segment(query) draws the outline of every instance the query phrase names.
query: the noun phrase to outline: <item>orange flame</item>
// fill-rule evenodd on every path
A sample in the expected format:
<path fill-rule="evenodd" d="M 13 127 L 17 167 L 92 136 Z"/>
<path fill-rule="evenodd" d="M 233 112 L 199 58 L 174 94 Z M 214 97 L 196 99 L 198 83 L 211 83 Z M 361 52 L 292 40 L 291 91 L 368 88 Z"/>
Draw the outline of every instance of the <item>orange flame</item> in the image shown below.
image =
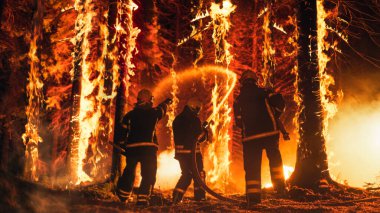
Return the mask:
<path fill-rule="evenodd" d="M 328 33 L 327 30 L 327 25 L 325 21 L 329 14 L 325 10 L 323 4 L 324 0 L 317 0 L 317 21 L 318 33 L 317 37 L 318 45 L 319 74 L 320 82 L 320 95 L 323 111 L 323 135 L 328 142 L 329 138 L 328 129 L 329 124 L 329 120 L 334 117 L 338 110 L 337 105 L 337 97 L 339 101 L 343 94 L 340 90 L 337 95 L 330 88 L 335 85 L 335 81 L 333 76 L 328 73 L 327 66 L 328 62 L 332 59 L 325 53 L 331 46 L 325 39 Z"/>
<path fill-rule="evenodd" d="M 283 171 L 285 179 L 286 180 L 288 180 L 291 175 L 294 171 L 294 167 L 289 166 L 285 165 L 283 167 Z M 264 188 L 271 188 L 273 186 L 272 182 L 266 182 L 268 183 L 264 183 Z"/>
<path fill-rule="evenodd" d="M 122 81 L 126 88 L 124 95 L 126 99 L 129 95 L 129 88 L 131 85 L 130 78 L 135 75 L 134 70 L 135 66 L 132 62 L 133 56 L 138 53 L 136 46 L 136 41 L 138 34 L 142 31 L 138 28 L 133 26 L 133 11 L 137 10 L 138 6 L 131 0 L 129 1 L 118 1 L 118 17 L 116 27 L 118 42 L 120 45 L 119 58 L 126 64 L 120 68 L 124 74 L 125 72 L 125 77 Z M 118 79 L 118 75 L 114 76 L 115 89 L 120 82 L 117 82 L 116 79 Z M 125 42 L 119 39 L 123 36 L 127 36 L 127 43 L 123 43 Z M 117 72 L 114 72 L 116 75 Z"/>
<path fill-rule="evenodd" d="M 34 34 L 31 43 L 29 51 L 28 56 L 30 60 L 30 68 L 28 76 L 27 92 L 28 100 L 28 104 L 26 108 L 26 114 L 28 121 L 25 127 L 25 132 L 22 136 L 23 142 L 26 147 L 25 156 L 26 157 L 25 174 L 26 178 L 34 181 L 38 181 L 38 170 L 37 166 L 39 157 L 38 152 L 38 143 L 42 142 L 42 138 L 39 136 L 38 129 L 40 109 L 44 100 L 42 76 L 40 72 L 39 65 L 40 60 L 37 55 L 38 26 L 34 26 Z"/>
<path fill-rule="evenodd" d="M 74 44 L 81 42 L 81 70 L 82 76 L 81 83 L 80 106 L 79 116 L 74 119 L 78 119 L 80 129 L 76 129 L 77 133 L 73 134 L 75 135 L 71 143 L 73 143 L 73 148 L 71 151 L 71 161 L 74 174 L 72 174 L 75 184 L 79 184 L 83 182 L 93 181 L 83 170 L 83 161 L 86 157 L 86 150 L 89 144 L 90 138 L 95 136 L 97 132 L 96 127 L 98 123 L 100 115 L 99 112 L 94 112 L 95 107 L 94 98 L 90 96 L 96 85 L 91 82 L 90 78 L 92 68 L 90 63 L 87 62 L 87 57 L 90 53 L 90 45 L 88 36 L 92 29 L 92 25 L 91 23 L 92 19 L 95 15 L 91 1 L 92 0 L 87 0 L 82 4 L 80 0 L 76 0 L 74 6 L 78 13 L 75 26 L 77 32 L 74 40 Z"/>
<path fill-rule="evenodd" d="M 261 81 L 262 86 L 271 86 L 273 82 L 271 82 L 270 76 L 274 74 L 271 72 L 275 62 L 274 61 L 275 50 L 272 45 L 272 41 L 271 34 L 272 36 L 271 23 L 271 14 L 272 10 L 267 8 L 267 12 L 265 12 L 263 24 L 264 38 L 262 56 L 263 60 L 263 68 L 261 72 L 262 78 L 262 83 Z"/>
<path fill-rule="evenodd" d="M 177 82 L 177 75 L 175 69 L 174 71 L 174 66 L 176 63 L 176 59 L 174 55 L 172 53 L 173 60 L 170 72 L 172 79 L 172 88 L 171 93 L 173 101 L 172 102 L 169 107 L 167 112 L 168 118 L 167 124 L 166 126 L 170 129 L 171 145 L 170 149 L 173 150 L 174 146 L 174 137 L 172 128 L 172 124 L 175 118 L 176 112 L 178 106 L 179 100 L 177 96 L 177 95 L 179 92 L 179 88 Z"/>
<path fill-rule="evenodd" d="M 298 121 L 300 115 L 303 110 L 302 99 L 301 94 L 299 91 L 298 87 L 300 79 L 298 71 L 298 61 L 294 61 L 296 63 L 291 71 L 291 74 L 295 76 L 293 85 L 295 90 L 293 96 L 293 100 L 296 104 L 297 108 L 295 115 L 293 118 L 293 124 L 295 127 L 295 136 L 299 136 L 300 125 L 299 120 Z M 299 33 L 297 25 L 297 17 L 295 16 L 293 17 L 289 17 L 289 23 L 290 23 L 295 26 L 293 34 L 288 39 L 288 43 L 292 44 L 293 50 L 289 55 L 297 55 L 298 45 L 298 41 Z M 297 143 L 298 141 L 298 137 L 297 139 Z"/>
<path fill-rule="evenodd" d="M 219 121 L 224 115 L 219 110 L 226 105 L 226 102 L 232 92 L 237 80 L 236 74 L 222 67 L 216 66 L 203 66 L 201 67 L 193 68 L 177 73 L 176 76 L 178 82 L 191 82 L 204 76 L 209 80 L 215 79 L 215 76 L 226 81 L 230 79 L 230 86 L 227 91 L 219 96 L 218 97 L 219 102 L 215 103 L 214 107 L 215 109 L 206 121 L 216 120 Z M 180 170 L 177 160 L 174 159 L 174 150 L 167 150 L 159 154 L 158 161 L 157 184 L 160 188 L 165 189 L 173 188 L 179 176 Z M 220 140 L 216 143 L 212 143 L 209 149 L 212 156 L 205 158 L 205 163 L 211 162 L 211 164 L 215 166 L 210 177 L 215 178 L 211 181 L 217 181 L 221 184 L 220 180 L 225 177 L 220 176 L 224 169 L 229 167 L 228 152 L 228 143 L 227 147 L 220 145 Z M 153 92 L 154 96 L 160 99 L 166 97 L 162 97 L 162 91 L 172 90 L 173 80 L 174 80 L 170 75 L 160 82 Z M 223 161 L 223 156 L 224 158 L 227 152 L 227 160 Z M 221 130 L 217 137 L 221 138 Z M 227 129 L 222 129 L 228 132 L 228 127 Z M 168 165 L 174 165 L 169 167 Z M 214 118 L 218 117 L 218 119 Z"/>
<path fill-rule="evenodd" d="M 229 175 L 230 156 L 229 147 L 230 135 L 229 135 L 231 116 L 230 117 L 231 109 L 227 100 L 233 89 L 237 80 L 227 73 L 229 73 L 228 67 L 233 57 L 229 50 L 231 45 L 227 42 L 226 37 L 231 25 L 229 17 L 230 15 L 237 7 L 228 0 L 224 0 L 221 4 L 213 3 L 211 5 L 209 14 L 212 20 L 213 32 L 212 36 L 215 47 L 215 64 L 221 63 L 226 65 L 225 71 L 227 75 L 227 79 L 224 83 L 224 87 L 220 89 L 217 77 L 215 75 L 215 85 L 212 91 L 212 113 L 208 120 L 208 121 L 213 120 L 210 126 L 213 136 L 212 141 L 208 148 L 208 154 L 207 156 L 212 163 L 212 167 L 208 172 L 209 181 L 213 184 L 215 184 L 225 189 L 226 184 L 228 183 Z"/>
<path fill-rule="evenodd" d="M 169 190 L 173 189 L 181 174 L 181 171 L 179 163 L 174 157 L 175 153 L 174 149 L 170 149 L 164 151 L 159 154 L 157 162 L 158 164 L 157 177 L 157 181 L 156 186 L 160 188 L 162 190 Z"/>

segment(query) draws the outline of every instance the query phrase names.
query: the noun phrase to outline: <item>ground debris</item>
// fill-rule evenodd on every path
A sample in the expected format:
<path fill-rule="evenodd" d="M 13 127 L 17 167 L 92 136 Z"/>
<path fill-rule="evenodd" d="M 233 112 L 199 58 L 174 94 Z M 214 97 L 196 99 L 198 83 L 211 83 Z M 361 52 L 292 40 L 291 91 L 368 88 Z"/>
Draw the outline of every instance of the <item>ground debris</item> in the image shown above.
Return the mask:
<path fill-rule="evenodd" d="M 111 183 L 104 183 L 95 185 L 79 187 L 73 190 L 51 189 L 42 185 L 29 182 L 2 174 L 0 180 L 1 199 L 0 206 L 5 212 L 78 212 L 82 213 L 87 212 L 248 212 L 243 201 L 241 205 L 220 201 L 210 197 L 205 202 L 196 202 L 190 197 L 185 197 L 184 201 L 177 205 L 171 205 L 171 191 L 163 191 L 155 190 L 153 195 L 154 201 L 151 206 L 143 208 L 138 208 L 133 203 L 121 203 L 113 193 Z M 359 192 L 346 189 L 336 190 L 329 190 L 328 192 L 318 193 L 311 190 L 299 188 L 292 188 L 287 198 L 279 198 L 276 194 L 269 190 L 264 190 L 262 203 L 251 209 L 252 212 L 355 212 L 359 211 L 366 212 L 380 212 L 380 197 L 365 191 Z M 235 199 L 244 201 L 245 195 L 231 195 Z"/>

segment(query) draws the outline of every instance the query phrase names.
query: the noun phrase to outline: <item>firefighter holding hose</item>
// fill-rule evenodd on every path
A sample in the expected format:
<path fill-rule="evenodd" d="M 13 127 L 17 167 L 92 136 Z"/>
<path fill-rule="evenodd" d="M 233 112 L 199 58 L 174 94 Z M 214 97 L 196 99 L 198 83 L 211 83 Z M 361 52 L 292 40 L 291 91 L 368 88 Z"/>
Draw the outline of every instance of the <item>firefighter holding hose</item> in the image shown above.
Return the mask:
<path fill-rule="evenodd" d="M 126 166 L 122 175 L 119 179 L 117 185 L 117 194 L 121 201 L 125 202 L 131 195 L 135 178 L 135 173 L 137 164 L 140 163 L 141 167 L 141 174 L 142 180 L 137 195 L 137 201 L 136 205 L 141 206 L 149 205 L 149 199 L 156 180 L 157 164 L 157 153 L 158 145 L 155 130 L 157 122 L 165 116 L 168 105 L 173 101 L 169 98 L 155 107 L 153 107 L 153 97 L 151 92 L 145 88 L 139 91 L 137 98 L 137 102 L 133 110 L 129 111 L 124 117 L 122 121 L 123 130 L 123 134 L 120 138 L 127 139 L 122 145 L 125 150 L 127 159 Z"/>
<path fill-rule="evenodd" d="M 265 150 L 269 161 L 271 178 L 275 191 L 283 196 L 287 191 L 283 171 L 283 164 L 281 154 L 279 148 L 279 136 L 281 132 L 285 140 L 289 140 L 289 136 L 279 118 L 285 107 L 284 100 L 280 94 L 275 94 L 257 86 L 257 76 L 252 71 L 247 71 L 243 73 L 240 81 L 241 85 L 240 93 L 236 99 L 234 106 L 235 122 L 242 130 L 244 163 L 246 186 L 246 195 L 248 207 L 261 202 L 261 169 L 262 151 Z"/>
<path fill-rule="evenodd" d="M 173 128 L 175 147 L 175 157 L 179 162 L 181 170 L 181 176 L 173 192 L 173 205 L 181 202 L 184 195 L 192 180 L 194 180 L 194 197 L 196 201 L 201 201 L 206 199 L 205 192 L 195 180 L 191 170 L 192 166 L 191 149 L 195 142 L 196 144 L 199 137 L 201 142 L 207 140 L 207 129 L 206 131 L 207 122 L 202 125 L 198 115 L 201 108 L 201 102 L 195 98 L 191 98 L 181 113 L 177 116 L 173 122 Z M 203 170 L 203 159 L 199 147 L 197 147 L 195 156 L 196 158 L 198 170 L 202 179 L 205 179 L 205 173 Z"/>

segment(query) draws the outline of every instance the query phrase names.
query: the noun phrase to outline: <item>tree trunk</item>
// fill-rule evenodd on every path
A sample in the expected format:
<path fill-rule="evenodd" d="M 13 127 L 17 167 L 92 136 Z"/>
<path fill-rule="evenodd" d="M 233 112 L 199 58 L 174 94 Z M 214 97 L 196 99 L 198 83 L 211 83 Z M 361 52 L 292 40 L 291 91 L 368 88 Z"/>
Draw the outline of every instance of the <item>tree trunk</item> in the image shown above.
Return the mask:
<path fill-rule="evenodd" d="M 310 188 L 318 187 L 320 180 L 325 179 L 330 180 L 328 169 L 327 158 L 325 147 L 325 140 L 322 134 L 322 118 L 320 115 L 322 108 L 320 98 L 320 86 L 318 61 L 317 26 L 317 13 L 316 0 L 302 0 L 299 4 L 298 17 L 299 39 L 298 38 L 299 50 L 298 55 L 299 73 L 298 88 L 302 98 L 302 110 L 299 116 L 299 129 L 300 139 L 297 151 L 297 157 L 295 171 L 290 179 L 290 183 L 301 187 Z"/>
<path fill-rule="evenodd" d="M 257 37 L 258 19 L 258 15 L 259 9 L 258 0 L 254 0 L 253 5 L 254 3 L 252 16 L 253 21 L 252 42 L 252 70 L 255 72 L 259 71 L 258 70 L 258 62 L 257 51 L 258 53 L 257 41 L 258 35 Z"/>
<path fill-rule="evenodd" d="M 30 68 L 28 76 L 28 84 L 26 88 L 28 99 L 28 104 L 26 108 L 27 123 L 25 127 L 25 132 L 22 137 L 26 146 L 25 159 L 24 177 L 29 180 L 34 181 L 38 181 L 39 177 L 39 169 L 38 165 L 39 161 L 39 143 L 42 142 L 39 129 L 40 121 L 40 112 L 42 108 L 43 98 L 41 64 L 41 45 L 43 30 L 43 4 L 42 0 L 36 0 L 36 9 L 33 16 L 32 27 L 33 25 L 32 38 L 30 44 L 29 56 L 30 64 Z"/>
<path fill-rule="evenodd" d="M 69 144 L 68 148 L 69 158 L 69 163 L 68 167 L 71 180 L 76 180 L 77 163 L 78 149 L 79 143 L 78 141 L 80 137 L 80 130 L 79 132 L 80 126 L 79 120 L 80 106 L 81 85 L 82 73 L 82 69 L 81 64 L 83 55 L 81 50 L 82 44 L 84 40 L 83 34 L 80 40 L 76 41 L 74 48 L 74 66 L 73 64 L 74 71 L 72 85 L 71 101 L 72 100 L 70 125 L 69 134 Z M 76 34 L 81 33 L 76 31 Z M 80 23 L 78 22 L 75 24 L 77 25 Z M 82 29 L 78 28 L 79 31 Z M 83 12 L 82 10 L 78 12 Z M 83 0 L 81 3 L 83 4 Z"/>
<path fill-rule="evenodd" d="M 124 113 L 124 107 L 127 101 L 124 99 L 125 89 L 125 85 L 121 82 L 117 88 L 116 105 L 114 121 L 114 129 L 113 134 L 114 132 L 113 142 L 116 143 L 121 139 L 118 136 L 121 129 L 120 122 Z M 109 52 L 114 50 L 116 47 L 116 42 L 113 43 L 112 40 L 116 33 L 115 26 L 118 14 L 118 7 L 117 9 L 118 0 L 109 0 L 109 8 L 108 19 L 109 41 L 110 43 L 109 48 Z M 111 175 L 111 180 L 114 181 L 120 176 L 121 172 L 121 162 L 120 164 L 121 156 L 117 149 L 113 148 L 112 156 Z M 107 58 L 106 63 L 106 68 L 107 72 L 112 69 L 113 65 L 113 60 L 115 60 L 119 57 L 115 56 L 115 59 Z M 124 79 L 124 72 L 119 72 L 119 79 Z M 119 66 L 123 66 L 118 60 Z M 123 20 L 118 20 L 122 23 L 123 23 Z"/>

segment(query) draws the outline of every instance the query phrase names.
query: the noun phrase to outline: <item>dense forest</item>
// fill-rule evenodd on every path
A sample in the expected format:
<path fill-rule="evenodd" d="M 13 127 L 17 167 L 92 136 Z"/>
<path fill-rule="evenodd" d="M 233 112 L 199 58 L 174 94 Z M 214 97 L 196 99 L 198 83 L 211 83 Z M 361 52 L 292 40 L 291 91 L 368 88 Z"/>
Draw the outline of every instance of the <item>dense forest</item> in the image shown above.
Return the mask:
<path fill-rule="evenodd" d="M 62 207 L 62 211 L 98 210 L 102 211 L 133 210 L 132 206 L 119 203 L 114 193 L 114 186 L 125 165 L 125 158 L 115 144 L 120 140 L 122 117 L 136 104 L 137 92 L 144 88 L 152 89 L 155 105 L 169 97 L 173 99 L 166 116 L 159 124 L 156 130 L 159 143 L 158 172 L 155 192 L 159 205 L 147 211 L 168 211 L 168 198 L 180 172 L 178 164 L 174 158 L 172 124 L 174 118 L 192 96 L 202 97 L 203 107 L 199 117 L 210 122 L 212 136 L 207 144 L 202 144 L 207 176 L 207 185 L 218 194 L 243 202 L 244 176 L 241 137 L 241 129 L 234 123 L 232 105 L 239 91 L 239 78 L 244 71 L 256 72 L 260 85 L 283 95 L 287 107 L 281 119 L 291 138 L 290 142 L 281 141 L 281 149 L 286 167 L 287 183 L 290 187 L 289 198 L 279 198 L 271 193 L 271 184 L 264 189 L 265 201 L 257 210 L 274 211 L 320 210 L 325 211 L 374 211 L 378 210 L 379 176 L 378 139 L 380 107 L 380 88 L 377 82 L 380 77 L 380 3 L 374 0 L 360 2 L 341 0 L 140 0 L 19 0 L 2 0 L 0 6 L 0 159 L 1 175 L 2 205 L 11 210 L 44 212 L 53 207 Z M 177 207 L 179 211 L 243 210 L 242 205 L 210 198 L 209 203 L 199 204 L 189 201 Z M 361 166 L 367 167 L 360 176 Z M 335 166 L 340 160 L 342 167 Z M 265 182 L 271 181 L 264 175 Z"/>

